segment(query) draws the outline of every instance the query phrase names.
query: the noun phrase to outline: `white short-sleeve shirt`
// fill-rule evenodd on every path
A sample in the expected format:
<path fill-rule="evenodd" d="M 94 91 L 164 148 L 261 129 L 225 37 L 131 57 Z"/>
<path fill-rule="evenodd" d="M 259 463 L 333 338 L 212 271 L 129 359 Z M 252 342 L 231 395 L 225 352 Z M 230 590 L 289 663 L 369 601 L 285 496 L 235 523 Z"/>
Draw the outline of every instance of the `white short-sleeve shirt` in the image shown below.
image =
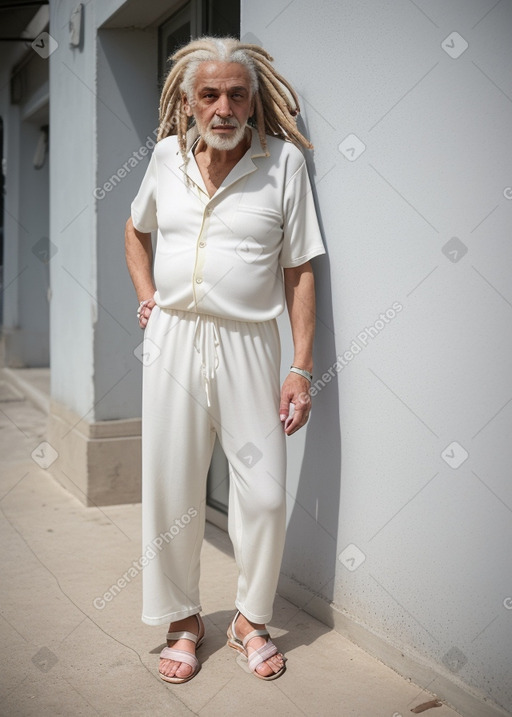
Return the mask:
<path fill-rule="evenodd" d="M 304 156 L 292 143 L 267 136 L 269 156 L 263 151 L 257 132 L 253 129 L 251 147 L 231 171 L 213 196 L 209 196 L 191 148 L 185 166 L 175 136 L 165 138 L 156 145 L 143 181 L 131 208 L 134 227 L 141 232 L 158 231 L 154 265 L 155 301 L 161 307 L 207 314 L 241 321 L 264 321 L 277 317 L 285 308 L 283 268 L 299 266 L 324 251 Z"/>

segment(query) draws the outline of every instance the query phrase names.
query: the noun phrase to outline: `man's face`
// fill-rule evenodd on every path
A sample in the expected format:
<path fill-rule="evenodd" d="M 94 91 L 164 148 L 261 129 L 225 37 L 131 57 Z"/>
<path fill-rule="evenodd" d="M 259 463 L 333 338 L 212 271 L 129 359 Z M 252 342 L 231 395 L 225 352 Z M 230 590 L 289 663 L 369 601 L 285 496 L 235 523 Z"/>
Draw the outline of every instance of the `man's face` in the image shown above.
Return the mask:
<path fill-rule="evenodd" d="M 196 74 L 193 102 L 185 97 L 185 109 L 188 116 L 194 116 L 199 132 L 206 144 L 217 150 L 233 150 L 244 140 L 246 122 L 254 112 L 254 103 L 251 93 L 249 73 L 245 66 L 238 63 L 214 62 L 201 62 Z"/>

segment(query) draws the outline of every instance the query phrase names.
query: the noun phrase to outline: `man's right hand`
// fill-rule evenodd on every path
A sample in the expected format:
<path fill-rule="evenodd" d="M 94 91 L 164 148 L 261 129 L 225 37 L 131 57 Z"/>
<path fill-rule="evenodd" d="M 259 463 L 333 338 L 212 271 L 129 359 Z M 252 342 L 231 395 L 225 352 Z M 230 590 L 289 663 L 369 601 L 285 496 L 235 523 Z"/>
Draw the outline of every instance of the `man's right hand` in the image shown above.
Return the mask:
<path fill-rule="evenodd" d="M 153 299 L 149 299 L 145 305 L 141 307 L 139 314 L 139 326 L 143 329 L 145 329 L 152 311 L 156 303 Z"/>

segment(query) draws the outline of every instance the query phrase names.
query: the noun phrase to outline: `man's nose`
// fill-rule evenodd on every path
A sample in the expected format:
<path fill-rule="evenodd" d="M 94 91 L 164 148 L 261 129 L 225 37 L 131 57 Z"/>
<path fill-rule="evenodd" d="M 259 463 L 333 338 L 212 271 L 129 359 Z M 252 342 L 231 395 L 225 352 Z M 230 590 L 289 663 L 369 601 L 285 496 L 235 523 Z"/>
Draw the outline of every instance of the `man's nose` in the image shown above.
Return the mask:
<path fill-rule="evenodd" d="M 229 99 L 226 95 L 220 95 L 218 99 L 217 105 L 216 114 L 222 118 L 231 116 L 232 112 L 230 104 Z"/>

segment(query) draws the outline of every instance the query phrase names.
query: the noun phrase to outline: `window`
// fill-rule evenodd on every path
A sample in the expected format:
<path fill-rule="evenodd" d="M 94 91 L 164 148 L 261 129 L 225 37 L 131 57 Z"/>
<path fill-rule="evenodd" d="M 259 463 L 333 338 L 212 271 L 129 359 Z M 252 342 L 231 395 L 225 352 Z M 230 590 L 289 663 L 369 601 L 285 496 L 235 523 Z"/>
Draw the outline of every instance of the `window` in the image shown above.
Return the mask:
<path fill-rule="evenodd" d="M 162 82 L 170 67 L 168 59 L 179 47 L 192 39 L 206 34 L 211 35 L 239 37 L 240 29 L 240 0 L 190 0 L 160 26 L 159 41 L 159 73 Z"/>

